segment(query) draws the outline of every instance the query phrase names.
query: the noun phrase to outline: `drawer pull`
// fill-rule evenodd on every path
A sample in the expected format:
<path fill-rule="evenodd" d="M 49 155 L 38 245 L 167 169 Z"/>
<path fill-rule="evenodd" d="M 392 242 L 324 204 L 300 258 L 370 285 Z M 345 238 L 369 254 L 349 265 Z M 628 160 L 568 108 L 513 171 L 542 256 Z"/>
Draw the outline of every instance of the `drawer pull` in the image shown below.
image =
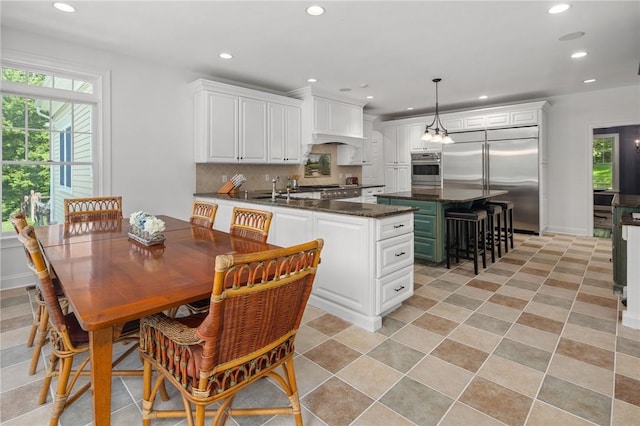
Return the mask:
<path fill-rule="evenodd" d="M 395 225 L 393 226 L 395 230 L 396 229 L 406 226 L 403 224 L 398 224 L 400 225 Z"/>
<path fill-rule="evenodd" d="M 401 252 L 399 253 L 395 253 L 395 256 L 398 257 L 406 254 L 405 252 Z"/>
<path fill-rule="evenodd" d="M 400 287 L 394 289 L 395 292 L 398 292 L 404 289 L 405 288 L 404 286 L 400 286 Z"/>

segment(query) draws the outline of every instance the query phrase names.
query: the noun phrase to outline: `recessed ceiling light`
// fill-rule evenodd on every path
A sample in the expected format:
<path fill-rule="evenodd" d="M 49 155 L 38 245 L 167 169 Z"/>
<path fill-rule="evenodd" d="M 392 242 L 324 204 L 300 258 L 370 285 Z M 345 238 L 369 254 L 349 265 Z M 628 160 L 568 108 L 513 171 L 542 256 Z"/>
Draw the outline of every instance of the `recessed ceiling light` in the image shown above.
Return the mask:
<path fill-rule="evenodd" d="M 317 81 L 318 80 L 314 78 L 311 78 L 307 79 L 307 82 L 312 83 L 316 83 Z"/>
<path fill-rule="evenodd" d="M 314 6 L 310 6 L 306 9 L 306 13 L 312 16 L 319 16 L 323 14 L 324 14 L 325 10 L 323 7 L 316 5 L 312 5 Z"/>
<path fill-rule="evenodd" d="M 480 100 L 485 100 L 489 97 L 486 95 L 482 95 L 477 98 Z"/>
<path fill-rule="evenodd" d="M 586 84 L 592 83 L 597 81 L 596 80 L 595 78 L 590 78 L 592 79 L 587 79 L 582 82 Z"/>
<path fill-rule="evenodd" d="M 54 4 L 53 2 L 53 7 L 63 12 L 71 13 L 75 12 L 75 8 L 72 6 L 66 3 L 60 2 L 55 2 Z"/>
<path fill-rule="evenodd" d="M 585 51 L 577 51 L 571 55 L 571 58 L 575 59 L 577 58 L 581 58 L 587 56 L 588 53 Z"/>
<path fill-rule="evenodd" d="M 551 14 L 556 14 L 561 13 L 567 10 L 572 6 L 568 4 L 558 4 L 548 9 L 548 13 Z"/>
<path fill-rule="evenodd" d="M 219 54 L 219 57 L 223 59 L 230 59 L 234 57 L 230 54 L 225 52 Z"/>
<path fill-rule="evenodd" d="M 577 39 L 583 37 L 586 33 L 582 31 L 576 31 L 578 32 L 574 32 L 566 34 L 558 38 L 559 41 L 567 41 Z"/>
<path fill-rule="evenodd" d="M 367 98 L 365 99 L 374 99 L 374 96 L 370 95 L 365 97 Z"/>
<path fill-rule="evenodd" d="M 414 110 L 414 107 L 408 107 L 405 109 L 409 111 Z"/>

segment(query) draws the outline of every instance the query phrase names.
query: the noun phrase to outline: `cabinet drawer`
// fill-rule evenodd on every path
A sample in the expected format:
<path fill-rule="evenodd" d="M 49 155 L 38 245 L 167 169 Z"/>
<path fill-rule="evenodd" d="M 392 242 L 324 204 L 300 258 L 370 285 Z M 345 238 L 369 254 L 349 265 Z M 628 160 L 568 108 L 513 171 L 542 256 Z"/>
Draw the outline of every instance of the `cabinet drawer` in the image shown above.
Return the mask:
<path fill-rule="evenodd" d="M 411 233 L 384 240 L 377 243 L 376 277 L 379 278 L 397 270 L 413 264 L 414 245 L 413 243 L 414 235 Z"/>
<path fill-rule="evenodd" d="M 415 236 L 427 237 L 431 238 L 435 238 L 436 230 L 436 217 L 434 216 L 419 214 L 414 214 L 414 232 Z"/>
<path fill-rule="evenodd" d="M 389 238 L 413 232 L 413 215 L 410 211 L 408 214 L 397 215 L 381 219 L 377 221 L 376 237 L 376 241 L 380 241 Z"/>
<path fill-rule="evenodd" d="M 437 202 L 424 201 L 406 200 L 394 199 L 390 199 L 390 204 L 392 205 L 405 206 L 416 207 L 420 209 L 419 213 L 431 215 L 436 215 L 437 207 Z"/>
<path fill-rule="evenodd" d="M 438 262 L 438 259 L 436 259 L 436 240 L 431 238 L 427 238 L 415 236 L 414 241 L 415 258 L 425 260 L 432 262 Z"/>
<path fill-rule="evenodd" d="M 378 303 L 377 304 L 376 314 L 380 314 L 399 304 L 413 295 L 414 281 L 413 266 L 409 266 L 393 273 L 380 279 L 376 280 L 377 294 Z"/>

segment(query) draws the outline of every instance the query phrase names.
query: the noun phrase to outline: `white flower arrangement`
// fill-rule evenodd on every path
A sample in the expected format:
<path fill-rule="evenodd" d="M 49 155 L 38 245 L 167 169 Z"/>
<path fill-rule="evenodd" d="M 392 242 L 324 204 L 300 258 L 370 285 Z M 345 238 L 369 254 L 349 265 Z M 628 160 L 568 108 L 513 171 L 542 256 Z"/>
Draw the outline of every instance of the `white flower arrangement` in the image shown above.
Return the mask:
<path fill-rule="evenodd" d="M 130 226 L 135 227 L 151 235 L 155 235 L 160 233 L 165 230 L 165 223 L 160 219 L 148 213 L 142 211 L 138 211 L 131 214 L 129 218 Z"/>

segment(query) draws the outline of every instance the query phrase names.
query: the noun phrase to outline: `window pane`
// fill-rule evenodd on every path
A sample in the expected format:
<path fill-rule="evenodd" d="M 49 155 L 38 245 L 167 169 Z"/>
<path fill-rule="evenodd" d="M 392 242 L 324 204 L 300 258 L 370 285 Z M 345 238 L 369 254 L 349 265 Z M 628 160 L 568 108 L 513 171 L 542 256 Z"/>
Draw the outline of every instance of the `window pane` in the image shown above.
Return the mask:
<path fill-rule="evenodd" d="M 3 218 L 8 218 L 10 214 L 22 210 L 26 212 L 29 217 L 29 224 L 34 222 L 42 224 L 48 223 L 49 216 L 48 211 L 48 204 L 50 197 L 50 169 L 52 166 L 21 166 L 3 165 L 3 172 L 2 195 L 2 212 Z M 3 223 L 3 231 L 5 231 L 5 223 Z"/>
<path fill-rule="evenodd" d="M 73 120 L 74 126 L 73 131 L 76 133 L 92 133 L 92 106 L 85 104 L 74 104 L 73 106 L 74 114 Z"/>
<path fill-rule="evenodd" d="M 8 129 L 4 128 L 2 134 L 2 159 L 9 161 L 17 161 L 25 159 L 25 154 L 26 138 L 24 130 Z"/>
<path fill-rule="evenodd" d="M 53 76 L 49 74 L 44 73 L 32 72 L 28 72 L 28 83 L 29 85 L 45 87 L 53 87 Z"/>
<path fill-rule="evenodd" d="M 2 80 L 4 80 L 19 83 L 26 83 L 26 72 L 23 70 L 19 70 L 11 68 L 2 68 Z"/>
<path fill-rule="evenodd" d="M 29 131 L 27 134 L 27 147 L 28 151 L 27 155 L 27 159 L 31 161 L 47 161 L 51 158 L 49 153 L 50 145 L 50 133 L 47 131 Z"/>
<path fill-rule="evenodd" d="M 54 76 L 54 87 L 58 89 L 69 90 L 73 90 L 73 84 L 72 79 L 58 76 Z"/>
<path fill-rule="evenodd" d="M 85 81 L 79 80 L 74 80 L 74 86 L 73 90 L 79 92 L 92 94 L 93 92 L 93 83 Z"/>
<path fill-rule="evenodd" d="M 2 127 L 25 128 L 25 98 L 17 96 L 4 95 L 2 98 L 3 103 L 2 120 Z"/>
<path fill-rule="evenodd" d="M 612 159 L 612 156 L 611 151 L 604 151 L 603 154 L 603 162 L 606 163 L 611 163 Z"/>
<path fill-rule="evenodd" d="M 28 120 L 27 125 L 29 129 L 49 129 L 50 119 L 50 115 L 51 101 L 44 99 L 32 99 L 26 98 L 28 113 Z"/>
<path fill-rule="evenodd" d="M 66 129 L 71 126 L 72 122 L 72 104 L 66 102 L 52 101 L 51 106 L 51 115 L 53 120 L 52 127 L 53 131 L 61 131 Z"/>
<path fill-rule="evenodd" d="M 73 149 L 73 160 L 76 162 L 91 162 L 92 160 L 91 150 L 92 142 L 92 135 L 88 134 L 78 133 L 72 133 Z"/>

